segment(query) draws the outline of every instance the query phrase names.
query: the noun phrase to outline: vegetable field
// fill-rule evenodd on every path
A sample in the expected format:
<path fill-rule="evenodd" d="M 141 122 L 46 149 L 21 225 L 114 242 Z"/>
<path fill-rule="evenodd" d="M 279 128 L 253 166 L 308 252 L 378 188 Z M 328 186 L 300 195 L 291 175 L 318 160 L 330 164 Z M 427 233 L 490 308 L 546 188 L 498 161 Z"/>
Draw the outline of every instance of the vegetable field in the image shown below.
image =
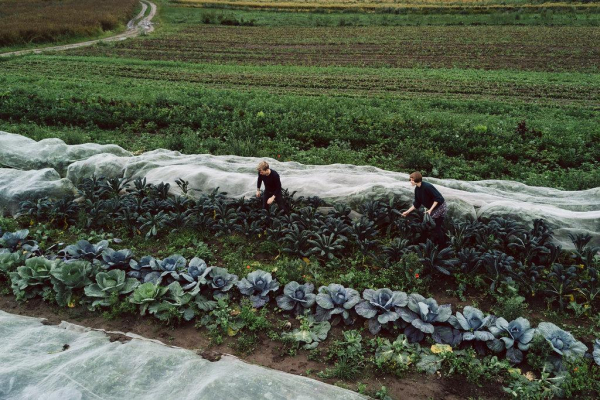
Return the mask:
<path fill-rule="evenodd" d="M 198 349 L 198 343 L 246 357 L 251 361 L 345 386 L 378 399 L 442 397 L 449 392 L 460 398 L 594 398 L 600 391 L 597 380 L 600 362 L 598 252 L 591 235 L 571 234 L 574 249 L 567 251 L 553 242 L 554 228 L 539 218 L 528 225 L 503 216 L 470 221 L 446 218 L 447 248 L 439 248 L 431 242 L 432 222 L 419 211 L 406 218 L 400 215 L 410 206 L 396 198 L 372 199 L 356 205 L 357 219 L 347 204 L 326 204 L 317 197 L 298 197 L 284 190 L 291 213 L 266 215 L 257 198 L 234 199 L 217 190 L 196 195 L 183 178 L 176 181 L 181 195 L 173 196 L 168 183 L 150 184 L 143 179 L 93 177 L 80 182 L 76 198 L 45 198 L 22 202 L 18 219 L 0 218 L 0 304 L 10 304 L 24 312 L 48 307 L 48 313 L 71 313 L 97 321 L 98 312 L 113 323 L 109 330 L 129 330 L 130 323 L 176 345 Z M 594 3 L 464 0 L 305 1 L 301 2 L 160 0 L 154 33 L 130 40 L 54 53 L 0 58 L 0 129 L 38 139 L 61 137 L 67 144 L 114 143 L 136 153 L 162 148 L 193 154 L 233 154 L 312 164 L 345 163 L 461 180 L 503 179 L 568 190 L 600 188 L 600 8 Z M 126 20 L 114 16 L 131 14 L 138 3 L 80 2 L 81 16 L 94 15 L 97 21 L 38 24 L 41 34 L 0 27 L 0 46 L 60 39 L 65 35 L 96 36 Z M 26 1 L 18 7 L 36 7 L 59 19 L 58 3 Z M 17 2 L 0 0 L 0 23 L 7 15 L 22 26 L 36 24 L 3 11 Z"/>

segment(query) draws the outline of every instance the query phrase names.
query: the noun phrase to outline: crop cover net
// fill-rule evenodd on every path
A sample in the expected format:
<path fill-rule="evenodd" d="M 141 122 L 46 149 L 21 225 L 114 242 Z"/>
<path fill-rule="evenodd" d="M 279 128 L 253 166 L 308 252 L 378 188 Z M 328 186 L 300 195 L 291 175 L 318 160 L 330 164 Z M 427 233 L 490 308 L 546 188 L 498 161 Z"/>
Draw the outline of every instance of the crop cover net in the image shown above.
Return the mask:
<path fill-rule="evenodd" d="M 109 177 L 124 176 L 130 178 L 145 177 L 149 183 L 169 182 L 174 193 L 179 190 L 175 182 L 179 178 L 189 181 L 189 187 L 206 193 L 218 187 L 232 197 L 253 196 L 256 189 L 256 164 L 263 159 L 236 156 L 184 155 L 178 152 L 161 149 L 134 155 L 118 146 L 93 144 L 67 145 L 59 139 L 46 139 L 38 142 L 20 135 L 0 132 L 0 168 L 0 195 L 0 212 L 15 214 L 20 200 L 61 193 L 74 193 L 74 186 L 92 175 Z M 544 218 L 554 231 L 555 238 L 566 248 L 573 248 L 567 233 L 589 233 L 593 236 L 592 244 L 600 245 L 600 187 L 582 191 L 563 191 L 550 188 L 529 186 L 516 182 L 503 180 L 465 181 L 426 178 L 426 180 L 434 184 L 448 201 L 451 217 L 487 217 L 498 215 L 529 223 L 534 219 Z M 353 206 L 367 198 L 395 196 L 411 202 L 414 189 L 410 186 L 407 173 L 387 171 L 375 167 L 339 164 L 327 165 L 305 165 L 295 162 L 282 162 L 267 158 L 272 168 L 281 175 L 283 187 L 299 196 L 318 196 L 326 200 L 345 202 Z"/>
<path fill-rule="evenodd" d="M 64 322 L 57 326 L 44 325 L 40 319 L 13 315 L 0 310 L 0 399 L 28 400 L 131 399 L 249 399 L 296 399 L 300 400 L 317 399 L 365 399 L 356 393 L 314 380 L 245 363 L 232 356 L 224 356 L 217 362 L 207 361 L 189 350 L 171 347 L 133 335 L 134 339 L 122 343 L 118 341 L 111 342 L 107 334 Z"/>

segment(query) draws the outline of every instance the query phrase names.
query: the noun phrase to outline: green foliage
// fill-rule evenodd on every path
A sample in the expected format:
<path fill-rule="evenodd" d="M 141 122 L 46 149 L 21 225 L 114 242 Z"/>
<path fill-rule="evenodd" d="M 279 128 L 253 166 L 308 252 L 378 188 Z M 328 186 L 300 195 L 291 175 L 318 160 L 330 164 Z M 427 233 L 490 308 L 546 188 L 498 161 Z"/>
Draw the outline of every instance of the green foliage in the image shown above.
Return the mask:
<path fill-rule="evenodd" d="M 525 314 L 527 310 L 528 305 L 525 301 L 525 298 L 516 294 L 514 290 L 510 290 L 504 295 L 495 295 L 495 303 L 493 307 L 493 311 L 498 315 L 502 316 L 508 320 L 513 320 Z"/>
<path fill-rule="evenodd" d="M 10 272 L 9 274 L 12 284 L 12 289 L 17 301 L 30 299 L 42 294 L 46 289 L 50 288 L 52 272 L 56 265 L 55 261 L 48 260 L 42 257 L 34 257 L 25 261 L 25 265 L 20 266 L 16 268 L 16 272 Z M 10 265 L 9 260 L 5 260 L 3 266 L 14 269 L 15 264 Z M 0 257 L 15 259 L 13 258 L 6 255 L 0 255 Z"/>
<path fill-rule="evenodd" d="M 125 271 L 119 270 L 112 270 L 107 272 L 99 272 L 96 276 L 96 283 L 86 286 L 84 290 L 86 296 L 91 297 L 96 299 L 91 306 L 92 309 L 98 306 L 108 307 L 114 304 L 113 296 L 116 296 L 129 294 L 139 285 L 139 281 L 133 278 L 126 278 Z"/>
<path fill-rule="evenodd" d="M 281 334 L 286 339 L 295 341 L 297 346 L 302 345 L 302 349 L 311 350 L 317 347 L 319 343 L 326 339 L 331 326 L 328 321 L 319 322 L 315 322 L 314 317 L 309 314 L 305 316 L 300 315 L 297 317 L 300 321 L 300 327 L 289 333 Z"/>
<path fill-rule="evenodd" d="M 420 358 L 421 348 L 418 343 L 409 343 L 405 335 L 401 334 L 392 342 L 388 339 L 380 338 L 376 338 L 376 348 L 374 361 L 377 368 L 385 373 L 390 373 L 399 377 L 403 377 L 411 364 L 415 364 Z"/>
<path fill-rule="evenodd" d="M 63 307 L 68 306 L 72 307 L 75 303 L 75 300 L 80 299 L 83 295 L 84 288 L 92 283 L 92 279 L 95 273 L 95 268 L 90 262 L 77 260 L 68 262 L 61 262 L 52 267 L 51 272 L 51 279 L 56 297 L 57 304 Z"/>
<path fill-rule="evenodd" d="M 592 399 L 600 397 L 600 381 L 598 377 L 600 373 L 600 367 L 589 360 L 581 358 L 582 359 L 573 359 L 567 362 L 565 368 L 568 373 L 560 388 L 564 391 L 565 398 Z"/>
<path fill-rule="evenodd" d="M 448 375 L 458 374 L 466 377 L 469 382 L 482 386 L 485 381 L 496 381 L 505 376 L 510 368 L 510 364 L 505 360 L 500 360 L 495 356 L 488 356 L 482 359 L 478 358 L 474 350 L 470 349 L 464 351 L 447 352 L 443 354 L 444 360 L 444 369 Z"/>

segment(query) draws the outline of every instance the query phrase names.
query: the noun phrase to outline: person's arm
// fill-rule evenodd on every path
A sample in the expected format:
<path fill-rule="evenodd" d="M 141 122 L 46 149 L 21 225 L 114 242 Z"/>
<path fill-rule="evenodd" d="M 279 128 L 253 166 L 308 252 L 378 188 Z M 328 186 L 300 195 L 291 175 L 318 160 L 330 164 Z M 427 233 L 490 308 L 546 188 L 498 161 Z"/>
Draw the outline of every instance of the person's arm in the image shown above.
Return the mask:
<path fill-rule="evenodd" d="M 258 176 L 257 187 L 256 196 L 256 197 L 260 197 L 260 188 L 263 180 L 262 175 L 261 176 L 259 171 Z"/>
<path fill-rule="evenodd" d="M 415 209 L 414 205 L 410 205 L 412 206 L 406 211 L 402 213 L 402 216 L 405 217 L 413 211 L 415 210 Z"/>
<path fill-rule="evenodd" d="M 431 214 L 431 213 L 438 204 L 437 200 L 436 202 L 435 200 L 429 210 L 425 211 L 430 214 Z"/>
<path fill-rule="evenodd" d="M 430 188 L 429 193 L 433 198 L 434 201 L 432 205 L 427 211 L 430 215 L 437 205 L 441 204 L 445 201 L 443 197 L 439 191 L 432 185 L 428 187 Z"/>

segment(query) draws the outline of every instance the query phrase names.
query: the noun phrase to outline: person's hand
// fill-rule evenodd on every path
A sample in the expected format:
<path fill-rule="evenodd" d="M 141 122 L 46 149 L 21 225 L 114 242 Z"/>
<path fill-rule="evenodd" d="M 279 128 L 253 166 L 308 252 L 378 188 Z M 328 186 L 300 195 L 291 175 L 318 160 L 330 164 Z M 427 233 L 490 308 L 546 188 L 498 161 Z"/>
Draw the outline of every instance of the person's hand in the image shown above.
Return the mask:
<path fill-rule="evenodd" d="M 262 191 L 258 190 L 256 192 L 256 197 L 260 197 L 261 196 L 261 192 Z"/>
<path fill-rule="evenodd" d="M 433 210 L 429 209 L 425 212 L 430 215 L 431 215 L 431 211 Z"/>
<path fill-rule="evenodd" d="M 409 213 L 410 212 L 406 211 L 401 214 L 403 216 L 401 217 L 406 217 Z"/>
<path fill-rule="evenodd" d="M 267 204 L 270 205 L 272 204 L 275 199 L 275 196 L 270 197 L 267 201 Z"/>

